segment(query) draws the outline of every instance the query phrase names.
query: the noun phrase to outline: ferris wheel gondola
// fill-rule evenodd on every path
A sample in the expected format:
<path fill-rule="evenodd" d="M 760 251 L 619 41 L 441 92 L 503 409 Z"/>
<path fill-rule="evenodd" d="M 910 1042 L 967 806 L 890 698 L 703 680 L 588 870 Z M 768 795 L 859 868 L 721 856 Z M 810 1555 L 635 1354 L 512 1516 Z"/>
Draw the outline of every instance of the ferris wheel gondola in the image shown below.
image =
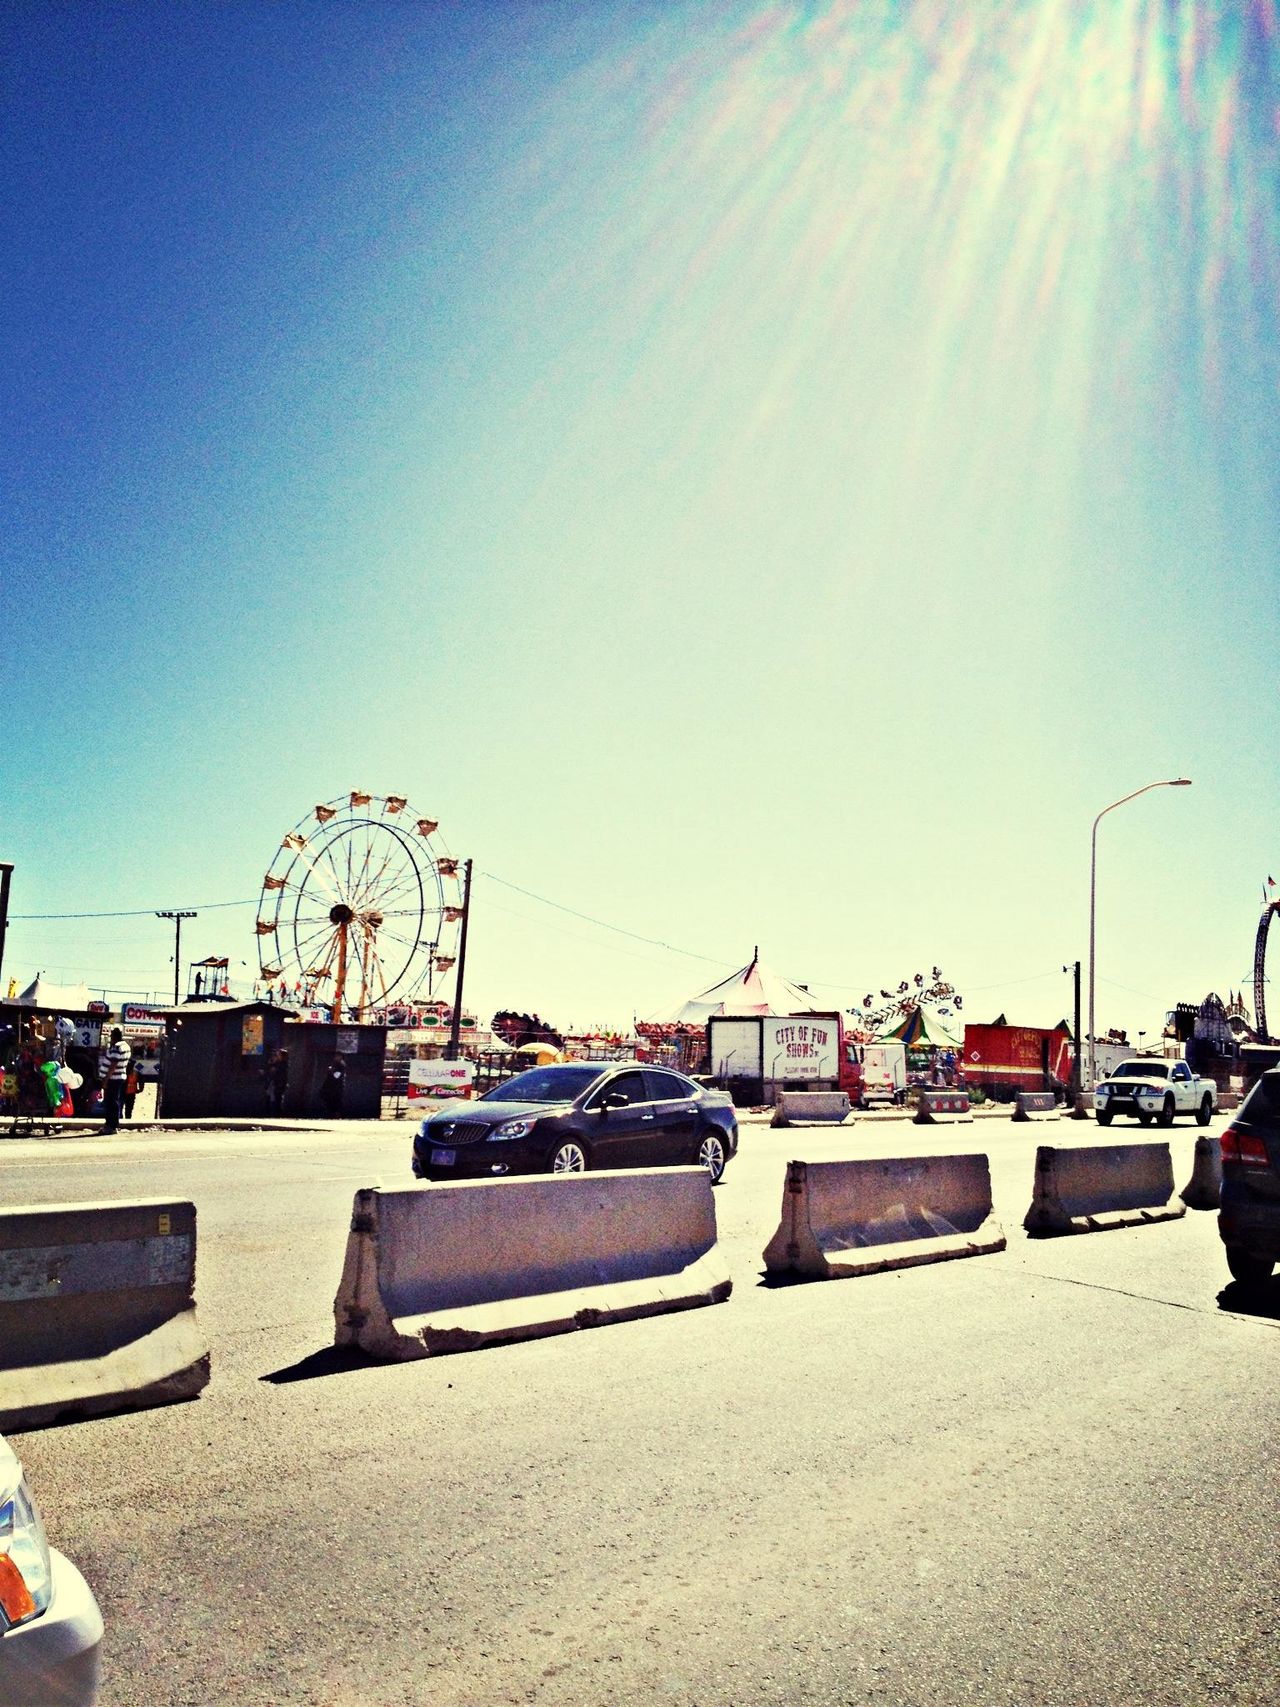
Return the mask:
<path fill-rule="evenodd" d="M 352 1015 L 358 1022 L 391 1002 L 406 1003 L 421 995 L 434 996 L 436 982 L 455 966 L 457 927 L 463 915 L 457 861 L 439 837 L 437 822 L 414 811 L 404 796 L 379 797 L 353 789 L 349 795 L 319 805 L 284 836 L 263 882 L 256 928 L 262 979 L 296 991 L 303 1003 L 329 1005 L 336 1021 Z"/>

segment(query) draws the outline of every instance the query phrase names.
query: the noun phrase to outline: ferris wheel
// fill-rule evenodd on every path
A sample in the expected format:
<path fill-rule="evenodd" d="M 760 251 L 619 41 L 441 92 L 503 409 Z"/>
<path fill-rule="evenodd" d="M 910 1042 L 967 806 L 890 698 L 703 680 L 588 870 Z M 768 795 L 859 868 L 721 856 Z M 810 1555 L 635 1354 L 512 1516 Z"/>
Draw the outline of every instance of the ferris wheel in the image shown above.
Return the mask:
<path fill-rule="evenodd" d="M 404 796 L 380 797 L 354 790 L 349 795 L 317 806 L 284 837 L 263 882 L 256 927 L 262 978 L 271 985 L 278 980 L 299 993 L 304 1002 L 330 1005 L 336 1022 L 349 1013 L 359 1022 L 372 1009 L 434 993 L 434 984 L 455 966 L 457 927 L 463 916 L 458 865 L 438 836 L 438 822 L 415 813 Z"/>

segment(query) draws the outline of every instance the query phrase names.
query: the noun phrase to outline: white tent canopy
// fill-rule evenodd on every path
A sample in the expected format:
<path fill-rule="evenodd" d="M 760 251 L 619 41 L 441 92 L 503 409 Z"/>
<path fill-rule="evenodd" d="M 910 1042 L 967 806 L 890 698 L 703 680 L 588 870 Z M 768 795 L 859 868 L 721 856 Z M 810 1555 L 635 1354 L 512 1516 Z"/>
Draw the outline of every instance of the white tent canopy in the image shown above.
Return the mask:
<path fill-rule="evenodd" d="M 711 1016 L 734 1015 L 786 1015 L 798 1013 L 831 1011 L 803 989 L 759 963 L 757 948 L 748 964 L 717 984 L 650 1017 L 648 1023 L 703 1025 Z"/>
<path fill-rule="evenodd" d="M 83 1013 L 87 1010 L 91 999 L 86 985 L 63 986 L 52 984 L 38 973 L 33 982 L 13 999 L 17 1005 L 67 1013 Z"/>

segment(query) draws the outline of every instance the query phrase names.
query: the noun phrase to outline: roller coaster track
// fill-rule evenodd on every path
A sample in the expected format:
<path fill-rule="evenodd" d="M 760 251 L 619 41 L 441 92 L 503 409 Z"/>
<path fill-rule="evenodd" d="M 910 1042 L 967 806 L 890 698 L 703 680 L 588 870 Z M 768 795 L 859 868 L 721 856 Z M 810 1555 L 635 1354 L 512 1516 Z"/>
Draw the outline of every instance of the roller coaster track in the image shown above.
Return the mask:
<path fill-rule="evenodd" d="M 1264 906 L 1258 926 L 1255 942 L 1254 969 L 1254 1011 L 1256 1032 L 1259 1042 L 1267 1043 L 1271 1041 L 1268 1029 L 1265 1006 L 1265 972 L 1267 937 L 1272 918 L 1280 908 L 1280 900 L 1269 902 Z"/>

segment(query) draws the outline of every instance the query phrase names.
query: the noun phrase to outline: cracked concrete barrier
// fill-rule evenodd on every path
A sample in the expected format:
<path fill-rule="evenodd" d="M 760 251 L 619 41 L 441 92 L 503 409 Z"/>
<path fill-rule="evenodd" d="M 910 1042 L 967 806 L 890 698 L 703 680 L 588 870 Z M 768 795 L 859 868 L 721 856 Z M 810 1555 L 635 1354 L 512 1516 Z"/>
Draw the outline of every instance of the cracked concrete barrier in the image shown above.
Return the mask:
<path fill-rule="evenodd" d="M 993 1213 L 989 1163 L 985 1153 L 941 1157 L 788 1163 L 779 1226 L 763 1253 L 766 1271 L 773 1275 L 791 1274 L 814 1279 L 840 1278 L 995 1252 L 1005 1249 L 1005 1236 Z"/>
<path fill-rule="evenodd" d="M 705 1168 L 681 1167 L 367 1189 L 357 1192 L 335 1309 L 335 1342 L 384 1359 L 404 1360 L 473 1349 L 722 1302 L 733 1286 L 719 1246 L 711 1182 Z"/>
<path fill-rule="evenodd" d="M 1185 1205 L 1175 1193 L 1169 1144 L 1163 1143 L 1074 1147 L 1038 1146 L 1032 1201 L 1023 1224 L 1031 1236 L 1051 1236 L 1113 1229 L 1178 1218 L 1185 1214 Z"/>
<path fill-rule="evenodd" d="M 36 1428 L 64 1418 L 155 1406 L 195 1397 L 209 1381 L 209 1347 L 197 1324 L 194 1301 L 196 1213 L 192 1202 L 155 1199 L 121 1203 L 7 1208 L 0 1211 L 0 1431 Z"/>
<path fill-rule="evenodd" d="M 778 1092 L 773 1116 L 770 1123 L 773 1128 L 786 1127 L 799 1123 L 843 1123 L 852 1111 L 847 1093 L 838 1091 L 796 1092 Z"/>

